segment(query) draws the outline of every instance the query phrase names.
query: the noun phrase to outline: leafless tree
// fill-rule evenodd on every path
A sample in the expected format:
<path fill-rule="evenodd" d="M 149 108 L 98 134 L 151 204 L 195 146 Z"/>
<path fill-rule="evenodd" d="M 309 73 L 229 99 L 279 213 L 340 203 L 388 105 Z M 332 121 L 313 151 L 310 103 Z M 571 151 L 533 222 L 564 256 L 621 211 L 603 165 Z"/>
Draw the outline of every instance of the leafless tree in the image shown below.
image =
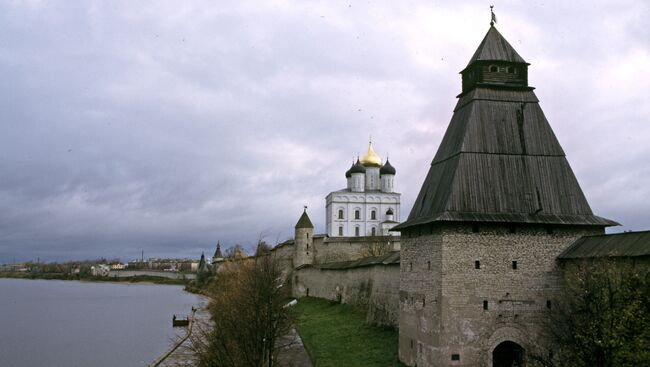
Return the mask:
<path fill-rule="evenodd" d="M 369 236 L 363 244 L 358 254 L 362 257 L 370 257 L 381 256 L 386 254 L 392 250 L 392 242 L 385 237 L 377 236 Z"/>
<path fill-rule="evenodd" d="M 277 339 L 288 332 L 290 327 L 290 316 L 285 306 L 289 299 L 288 288 L 284 286 L 281 271 L 276 260 L 266 245 L 260 242 L 257 257 L 236 261 L 227 261 L 216 280 L 207 291 L 210 301 L 208 306 L 213 326 L 206 334 L 203 342 L 197 341 L 195 348 L 199 355 L 199 366 L 204 367 L 218 366 L 251 367 L 274 366 L 278 348 Z"/>

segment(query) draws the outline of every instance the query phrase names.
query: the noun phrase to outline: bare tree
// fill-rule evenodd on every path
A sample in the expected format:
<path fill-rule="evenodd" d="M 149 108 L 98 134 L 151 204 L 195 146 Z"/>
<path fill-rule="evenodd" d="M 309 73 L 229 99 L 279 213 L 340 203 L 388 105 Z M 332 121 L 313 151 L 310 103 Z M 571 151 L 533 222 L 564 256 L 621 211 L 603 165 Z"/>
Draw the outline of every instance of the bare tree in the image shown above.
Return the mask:
<path fill-rule="evenodd" d="M 378 236 L 369 236 L 363 244 L 358 254 L 362 257 L 370 257 L 381 256 L 386 254 L 392 250 L 392 242 L 388 239 L 384 237 Z"/>
<path fill-rule="evenodd" d="M 283 284 L 280 269 L 275 259 L 264 246 L 260 244 L 257 257 L 238 261 L 228 261 L 218 275 L 217 279 L 206 292 L 211 301 L 208 306 L 214 326 L 207 334 L 205 340 L 194 345 L 199 355 L 199 366 L 204 367 L 218 366 L 249 367 L 273 366 L 278 349 L 277 342 L 278 338 L 287 333 L 291 325 L 288 311 L 285 307 L 289 296 L 288 289 Z"/>

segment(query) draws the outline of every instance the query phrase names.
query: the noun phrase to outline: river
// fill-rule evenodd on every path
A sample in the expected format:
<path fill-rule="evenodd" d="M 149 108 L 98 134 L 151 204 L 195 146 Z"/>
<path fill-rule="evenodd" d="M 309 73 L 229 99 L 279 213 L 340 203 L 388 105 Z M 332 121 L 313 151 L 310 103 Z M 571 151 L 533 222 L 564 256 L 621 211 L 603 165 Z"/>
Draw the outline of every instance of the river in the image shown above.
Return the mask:
<path fill-rule="evenodd" d="M 0 366 L 24 367 L 39 366 L 90 366 L 94 367 L 123 366 L 145 366 L 167 350 L 177 333 L 182 334 L 184 330 L 171 328 L 172 314 L 189 314 L 192 306 L 198 306 L 203 302 L 200 297 L 183 291 L 182 286 L 141 284 L 95 283 L 87 282 L 46 280 L 0 279 Z"/>

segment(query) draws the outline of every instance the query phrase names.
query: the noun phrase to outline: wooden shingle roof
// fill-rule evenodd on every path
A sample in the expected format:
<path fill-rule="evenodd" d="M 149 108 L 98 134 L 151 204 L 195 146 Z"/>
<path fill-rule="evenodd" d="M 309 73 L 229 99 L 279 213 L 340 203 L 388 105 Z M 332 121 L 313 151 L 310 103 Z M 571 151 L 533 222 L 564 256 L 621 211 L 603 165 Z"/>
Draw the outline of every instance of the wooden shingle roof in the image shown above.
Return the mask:
<path fill-rule="evenodd" d="M 476 61 L 506 61 L 516 63 L 526 63 L 526 62 L 500 33 L 494 26 L 491 26 L 487 33 L 467 65 L 468 67 Z"/>
<path fill-rule="evenodd" d="M 627 232 L 615 234 L 588 236 L 581 237 L 558 256 L 558 258 L 564 260 L 568 259 L 591 258 L 614 257 L 637 257 L 650 256 L 650 231 L 644 231 L 640 232 Z"/>
<path fill-rule="evenodd" d="M 450 123 L 432 163 L 424 183 L 407 220 L 394 229 L 401 230 L 416 225 L 441 221 L 480 222 L 504 222 L 604 226 L 618 225 L 618 223 L 594 215 L 565 156 L 564 152 L 546 118 L 532 89 L 505 89 L 487 85 L 479 85 L 460 96 Z M 525 62 L 492 26 L 473 58 L 498 57 L 507 62 Z"/>

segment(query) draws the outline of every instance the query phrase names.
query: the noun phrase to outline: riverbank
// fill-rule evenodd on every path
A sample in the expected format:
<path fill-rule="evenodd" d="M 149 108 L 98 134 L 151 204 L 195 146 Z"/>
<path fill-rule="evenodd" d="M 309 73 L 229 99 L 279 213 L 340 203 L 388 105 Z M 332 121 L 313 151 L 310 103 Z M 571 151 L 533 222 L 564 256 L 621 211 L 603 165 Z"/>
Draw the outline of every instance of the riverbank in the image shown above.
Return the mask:
<path fill-rule="evenodd" d="M 187 286 L 191 280 L 185 279 L 175 279 L 146 275 L 141 275 L 126 277 L 109 277 L 87 276 L 82 276 L 73 274 L 55 273 L 41 273 L 19 272 L 0 272 L 0 278 L 26 279 L 57 280 L 68 280 L 90 282 L 113 283 L 140 283 L 151 284 L 174 285 L 182 285 Z"/>

